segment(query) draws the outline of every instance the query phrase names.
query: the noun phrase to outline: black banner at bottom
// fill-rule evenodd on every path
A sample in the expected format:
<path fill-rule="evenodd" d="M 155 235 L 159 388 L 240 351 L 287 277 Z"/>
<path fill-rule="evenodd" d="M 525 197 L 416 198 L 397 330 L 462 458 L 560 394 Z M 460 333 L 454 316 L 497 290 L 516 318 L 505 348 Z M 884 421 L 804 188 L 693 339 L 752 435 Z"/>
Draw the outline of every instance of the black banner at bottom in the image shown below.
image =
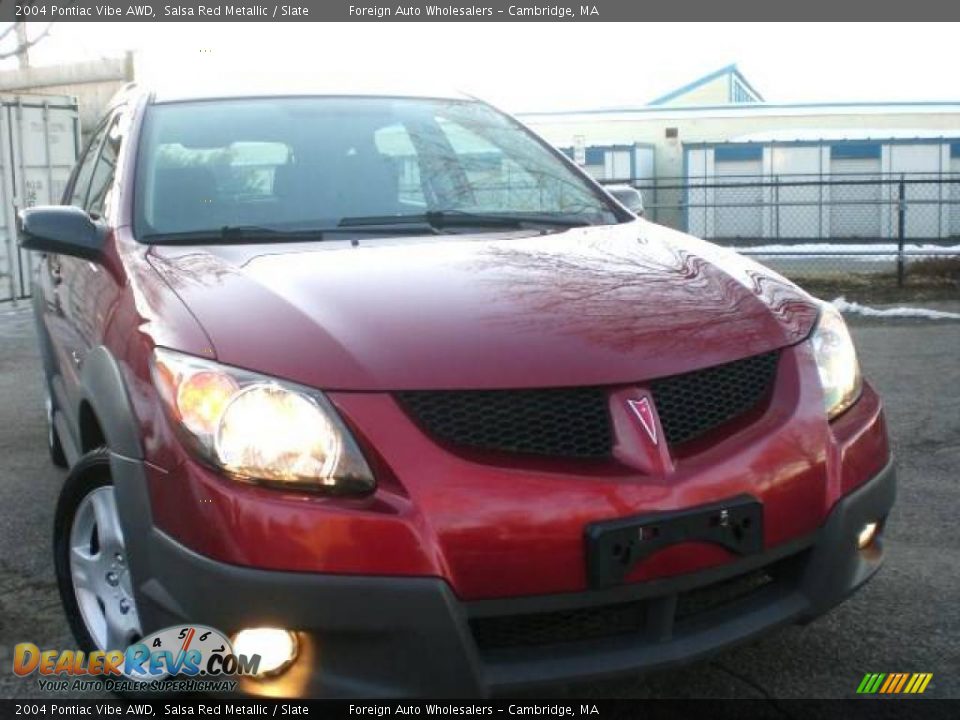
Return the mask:
<path fill-rule="evenodd" d="M 953 700 L 902 698 L 851 700 L 616 700 L 572 699 L 518 700 L 278 700 L 216 699 L 179 696 L 145 700 L 0 700 L 0 718 L 155 718 L 210 717 L 285 718 L 301 717 L 344 718 L 477 718 L 580 718 L 660 720 L 772 718 L 794 720 L 840 719 L 903 720 L 960 716 L 960 702 Z"/>

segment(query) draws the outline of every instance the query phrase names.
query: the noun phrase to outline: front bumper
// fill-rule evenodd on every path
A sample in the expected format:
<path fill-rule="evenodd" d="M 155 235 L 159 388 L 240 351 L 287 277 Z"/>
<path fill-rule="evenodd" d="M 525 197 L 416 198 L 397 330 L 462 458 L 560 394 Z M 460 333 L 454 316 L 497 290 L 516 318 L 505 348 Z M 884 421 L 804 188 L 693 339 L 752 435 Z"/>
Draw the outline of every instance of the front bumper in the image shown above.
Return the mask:
<path fill-rule="evenodd" d="M 778 625 L 811 620 L 846 598 L 878 570 L 884 555 L 882 525 L 894 502 L 896 484 L 893 463 L 835 504 L 824 524 L 811 535 L 725 565 L 698 572 L 597 591 L 466 602 L 459 601 L 447 583 L 439 578 L 381 577 L 264 571 L 219 563 L 192 552 L 153 527 L 145 528 L 135 545 L 138 606 L 145 629 L 152 630 L 183 622 L 208 624 L 230 633 L 244 627 L 279 626 L 299 632 L 302 653 L 288 672 L 273 680 L 243 680 L 241 690 L 252 695 L 308 697 L 323 696 L 469 696 L 499 694 L 524 687 L 660 668 L 689 661 L 743 641 Z M 535 637 L 530 625 L 552 624 L 567 633 L 579 621 L 593 628 L 606 617 L 632 615 L 639 621 L 624 632 L 590 633 L 564 643 L 515 643 L 515 639 Z M 867 549 L 857 549 L 857 535 L 865 523 L 881 521 L 881 532 Z M 138 463 L 114 457 L 114 473 L 141 473 Z M 725 599 L 722 594 L 742 580 L 757 577 L 756 586 Z"/>

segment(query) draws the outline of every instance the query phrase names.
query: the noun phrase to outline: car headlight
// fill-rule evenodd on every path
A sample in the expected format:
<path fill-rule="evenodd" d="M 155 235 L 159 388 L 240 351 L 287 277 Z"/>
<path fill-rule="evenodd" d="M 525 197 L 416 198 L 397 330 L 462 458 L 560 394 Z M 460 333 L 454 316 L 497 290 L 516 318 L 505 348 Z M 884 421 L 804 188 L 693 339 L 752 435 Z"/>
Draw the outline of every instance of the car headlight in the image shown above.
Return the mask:
<path fill-rule="evenodd" d="M 375 488 L 375 480 L 356 443 L 331 404 L 320 392 L 275 379 L 162 348 L 154 350 L 153 374 L 155 383 L 174 422 L 204 459 L 238 479 L 287 488 L 319 490 L 334 494 L 367 494 Z"/>
<path fill-rule="evenodd" d="M 824 402 L 828 418 L 832 419 L 845 411 L 859 398 L 862 388 L 862 379 L 854 345 L 845 322 L 839 311 L 831 305 L 824 303 L 816 326 L 811 336 L 811 342 L 824 395 Z"/>

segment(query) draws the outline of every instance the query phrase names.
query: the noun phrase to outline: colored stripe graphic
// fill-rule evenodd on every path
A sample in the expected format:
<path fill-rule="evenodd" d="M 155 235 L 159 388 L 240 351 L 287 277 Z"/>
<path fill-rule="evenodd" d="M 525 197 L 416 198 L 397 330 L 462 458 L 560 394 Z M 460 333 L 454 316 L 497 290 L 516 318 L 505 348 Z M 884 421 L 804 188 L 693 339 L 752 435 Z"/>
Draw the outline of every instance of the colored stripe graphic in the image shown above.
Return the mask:
<path fill-rule="evenodd" d="M 923 694 L 933 677 L 933 673 L 867 673 L 863 677 L 856 690 L 856 694 Z"/>
<path fill-rule="evenodd" d="M 907 681 L 909 677 L 909 673 L 902 673 L 898 682 L 897 681 L 896 687 L 891 690 L 891 692 L 896 693 L 900 693 L 903 687 Z"/>
<path fill-rule="evenodd" d="M 886 695 L 899 679 L 899 674 L 893 673 L 888 676 L 886 680 L 881 687 L 879 692 Z"/>

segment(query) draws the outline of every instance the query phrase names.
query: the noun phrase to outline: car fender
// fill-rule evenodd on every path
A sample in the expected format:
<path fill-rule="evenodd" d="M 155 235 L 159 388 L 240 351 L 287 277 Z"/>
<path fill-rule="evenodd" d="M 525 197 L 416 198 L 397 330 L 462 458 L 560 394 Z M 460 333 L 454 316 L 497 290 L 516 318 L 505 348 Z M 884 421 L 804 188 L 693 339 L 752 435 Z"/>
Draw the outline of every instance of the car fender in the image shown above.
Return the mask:
<path fill-rule="evenodd" d="M 82 397 L 93 409 L 105 437 L 111 453 L 131 459 L 142 460 L 144 456 L 143 449 L 137 430 L 138 426 L 118 363 L 106 347 L 100 346 L 93 349 L 84 360 L 81 376 Z"/>
<path fill-rule="evenodd" d="M 90 352 L 85 361 L 81 377 L 82 397 L 93 409 L 105 437 L 110 452 L 111 472 L 130 571 L 133 577 L 134 594 L 139 608 L 144 603 L 143 585 L 151 583 L 152 571 L 150 540 L 153 524 L 143 447 L 138 431 L 139 427 L 118 362 L 106 347 L 100 346 Z M 145 625 L 144 630 L 157 628 Z"/>

